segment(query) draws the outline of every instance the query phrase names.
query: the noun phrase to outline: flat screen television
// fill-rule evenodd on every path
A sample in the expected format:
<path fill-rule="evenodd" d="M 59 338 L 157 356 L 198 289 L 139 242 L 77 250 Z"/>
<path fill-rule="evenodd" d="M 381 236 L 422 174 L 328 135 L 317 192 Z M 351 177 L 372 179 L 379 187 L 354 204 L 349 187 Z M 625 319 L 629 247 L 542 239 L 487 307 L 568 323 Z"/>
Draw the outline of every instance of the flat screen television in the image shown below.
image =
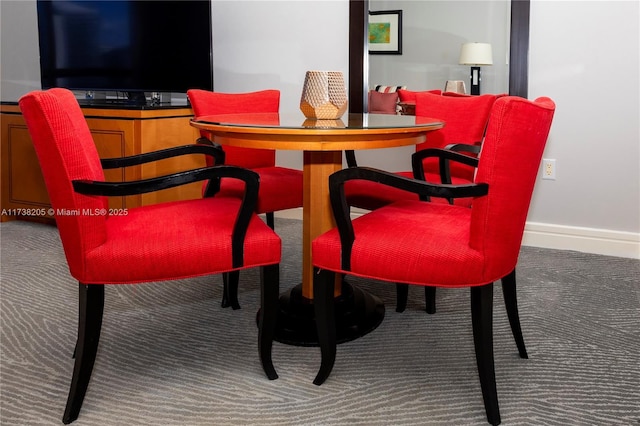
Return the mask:
<path fill-rule="evenodd" d="M 145 92 L 170 93 L 184 93 L 191 88 L 213 90 L 212 14 L 210 0 L 200 1 L 119 1 L 37 0 L 41 78 L 42 89 L 61 87 L 73 90 L 103 92 L 123 92 L 129 103 L 142 103 L 146 101 Z"/>

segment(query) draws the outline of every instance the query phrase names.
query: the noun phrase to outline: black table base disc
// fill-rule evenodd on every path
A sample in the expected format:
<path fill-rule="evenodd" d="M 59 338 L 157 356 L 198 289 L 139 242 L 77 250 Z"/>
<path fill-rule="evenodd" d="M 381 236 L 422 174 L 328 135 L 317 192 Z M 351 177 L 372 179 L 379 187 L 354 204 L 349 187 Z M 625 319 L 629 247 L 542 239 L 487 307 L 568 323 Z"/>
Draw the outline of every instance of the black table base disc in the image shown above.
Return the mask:
<path fill-rule="evenodd" d="M 384 318 L 385 310 L 383 302 L 376 296 L 351 285 L 343 280 L 342 294 L 335 299 L 336 327 L 336 333 L 337 343 L 344 343 L 362 337 L 377 328 Z M 302 296 L 301 284 L 280 296 L 280 310 L 277 321 L 275 336 L 276 341 L 286 344 L 298 346 L 318 346 L 314 309 L 313 301 Z"/>

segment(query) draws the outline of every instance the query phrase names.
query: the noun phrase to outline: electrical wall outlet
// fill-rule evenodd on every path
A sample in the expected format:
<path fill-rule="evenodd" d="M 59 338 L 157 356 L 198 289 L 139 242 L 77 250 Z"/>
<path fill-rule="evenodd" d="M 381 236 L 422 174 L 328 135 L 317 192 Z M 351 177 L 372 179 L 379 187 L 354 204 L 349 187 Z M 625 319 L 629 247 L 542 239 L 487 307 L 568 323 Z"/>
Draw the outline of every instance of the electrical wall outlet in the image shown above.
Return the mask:
<path fill-rule="evenodd" d="M 556 160 L 554 159 L 543 159 L 542 164 L 542 179 L 553 180 L 557 179 L 556 178 Z"/>

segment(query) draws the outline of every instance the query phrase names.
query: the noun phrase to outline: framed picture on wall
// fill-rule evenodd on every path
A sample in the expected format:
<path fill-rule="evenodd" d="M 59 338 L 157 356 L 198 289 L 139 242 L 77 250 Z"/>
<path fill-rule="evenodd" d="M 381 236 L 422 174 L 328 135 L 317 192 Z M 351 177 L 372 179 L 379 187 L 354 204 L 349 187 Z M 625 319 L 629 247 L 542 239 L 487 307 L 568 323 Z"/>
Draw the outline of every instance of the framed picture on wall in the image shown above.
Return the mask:
<path fill-rule="evenodd" d="M 369 51 L 370 54 L 402 54 L 402 10 L 392 10 L 388 11 L 369 11 L 368 31 Z"/>

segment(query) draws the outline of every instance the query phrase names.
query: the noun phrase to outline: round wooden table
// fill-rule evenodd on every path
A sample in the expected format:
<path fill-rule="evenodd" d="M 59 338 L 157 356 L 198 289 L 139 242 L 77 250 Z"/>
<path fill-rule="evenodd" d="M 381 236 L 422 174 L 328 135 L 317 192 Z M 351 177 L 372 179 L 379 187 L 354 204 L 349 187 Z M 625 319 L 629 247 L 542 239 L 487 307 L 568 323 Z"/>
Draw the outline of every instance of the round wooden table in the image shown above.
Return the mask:
<path fill-rule="evenodd" d="M 335 226 L 329 199 L 328 177 L 334 172 L 342 168 L 342 150 L 379 149 L 419 144 L 425 141 L 428 132 L 442 128 L 444 123 L 436 119 L 426 117 L 377 114 L 348 114 L 337 120 L 308 120 L 300 113 L 286 114 L 264 113 L 260 114 L 225 114 L 200 117 L 191 121 L 192 126 L 208 133 L 212 142 L 237 147 L 303 151 L 303 265 L 302 284 L 281 297 L 281 312 L 276 340 L 295 345 L 311 346 L 317 344 L 313 319 L 313 265 L 311 255 L 311 244 L 314 238 Z M 384 307 L 378 298 L 340 281 L 336 283 L 335 293 L 338 303 L 335 312 L 344 312 L 345 317 L 358 318 L 355 323 L 350 320 L 345 323 L 338 320 L 338 341 L 343 342 L 352 340 L 369 332 L 378 326 L 384 316 Z M 353 315 L 351 304 L 366 307 L 364 312 Z"/>

